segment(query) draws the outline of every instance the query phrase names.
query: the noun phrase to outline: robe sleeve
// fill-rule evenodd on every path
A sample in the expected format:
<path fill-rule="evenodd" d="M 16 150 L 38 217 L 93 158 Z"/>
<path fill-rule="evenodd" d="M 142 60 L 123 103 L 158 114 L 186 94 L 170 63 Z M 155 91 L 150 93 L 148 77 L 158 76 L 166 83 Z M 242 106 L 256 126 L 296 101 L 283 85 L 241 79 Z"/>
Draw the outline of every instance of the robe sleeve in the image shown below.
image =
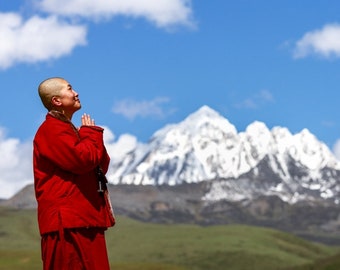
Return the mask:
<path fill-rule="evenodd" d="M 99 165 L 104 165 L 108 167 L 109 158 L 104 145 L 103 138 L 103 129 L 96 126 L 92 127 L 86 126 L 81 127 L 78 135 L 69 123 L 67 123 L 60 121 L 53 121 L 53 126 L 49 125 L 45 125 L 41 131 L 39 136 L 44 136 L 44 140 L 39 141 L 43 143 L 37 145 L 40 154 L 54 163 L 58 167 L 66 171 L 76 174 L 83 174 L 91 171 Z"/>

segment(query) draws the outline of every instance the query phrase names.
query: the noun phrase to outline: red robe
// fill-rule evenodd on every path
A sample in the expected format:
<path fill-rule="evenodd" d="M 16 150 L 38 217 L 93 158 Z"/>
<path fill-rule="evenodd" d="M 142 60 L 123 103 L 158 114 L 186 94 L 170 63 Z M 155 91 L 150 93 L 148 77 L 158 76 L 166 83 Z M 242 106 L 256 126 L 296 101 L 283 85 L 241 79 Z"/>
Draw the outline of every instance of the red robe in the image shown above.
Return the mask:
<path fill-rule="evenodd" d="M 36 198 L 38 203 L 38 222 L 41 235 L 42 234 L 60 230 L 62 228 L 95 227 L 107 228 L 114 225 L 114 219 L 108 210 L 104 197 L 97 192 L 98 188 L 98 182 L 95 169 L 99 164 L 105 174 L 107 172 L 110 159 L 106 151 L 103 141 L 103 129 L 97 126 L 83 126 L 77 131 L 71 122 L 62 119 L 58 119 L 49 113 L 37 132 L 34 139 L 34 149 L 33 158 L 35 189 Z"/>

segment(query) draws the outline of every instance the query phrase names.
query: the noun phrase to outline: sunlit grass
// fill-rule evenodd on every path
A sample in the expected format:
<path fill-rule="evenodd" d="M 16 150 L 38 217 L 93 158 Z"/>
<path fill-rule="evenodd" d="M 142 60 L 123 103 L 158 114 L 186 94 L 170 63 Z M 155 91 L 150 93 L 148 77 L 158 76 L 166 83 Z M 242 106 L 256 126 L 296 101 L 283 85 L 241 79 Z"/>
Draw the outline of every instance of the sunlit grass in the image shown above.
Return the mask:
<path fill-rule="evenodd" d="M 318 260 L 334 255 L 337 249 L 309 242 L 289 234 L 267 228 L 238 225 L 227 225 L 203 227 L 194 225 L 163 225 L 139 222 L 125 217 L 118 217 L 116 226 L 106 231 L 106 236 L 110 262 L 112 269 L 127 270 L 192 270 L 211 269 L 215 270 L 224 269 L 232 270 L 249 269 L 273 270 L 278 269 L 292 269 L 296 266 L 310 264 Z M 41 269 L 40 248 L 40 239 L 37 226 L 35 210 L 19 210 L 0 208 L 0 269 L 7 270 L 17 270 L 21 269 L 34 270 Z"/>

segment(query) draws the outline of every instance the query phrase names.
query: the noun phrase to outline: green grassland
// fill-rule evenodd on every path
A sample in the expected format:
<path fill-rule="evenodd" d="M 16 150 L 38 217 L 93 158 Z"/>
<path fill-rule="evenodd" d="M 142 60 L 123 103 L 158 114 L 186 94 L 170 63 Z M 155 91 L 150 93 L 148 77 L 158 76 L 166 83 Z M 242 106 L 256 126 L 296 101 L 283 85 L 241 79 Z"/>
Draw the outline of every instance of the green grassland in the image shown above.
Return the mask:
<path fill-rule="evenodd" d="M 119 216 L 115 227 L 108 230 L 106 236 L 110 262 L 112 269 L 127 270 L 199 270 L 203 269 L 214 270 L 226 269 L 231 270 L 258 270 L 273 270 L 277 269 L 312 270 L 332 270 L 339 269 L 339 248 L 326 246 L 306 241 L 289 234 L 266 228 L 237 225 L 212 226 L 204 227 L 193 225 L 164 225 L 139 222 L 128 218 Z M 19 210 L 4 208 L 0 208 L 0 270 L 14 270 L 21 269 L 33 270 L 41 269 L 40 248 L 40 238 L 38 233 L 35 210 Z"/>

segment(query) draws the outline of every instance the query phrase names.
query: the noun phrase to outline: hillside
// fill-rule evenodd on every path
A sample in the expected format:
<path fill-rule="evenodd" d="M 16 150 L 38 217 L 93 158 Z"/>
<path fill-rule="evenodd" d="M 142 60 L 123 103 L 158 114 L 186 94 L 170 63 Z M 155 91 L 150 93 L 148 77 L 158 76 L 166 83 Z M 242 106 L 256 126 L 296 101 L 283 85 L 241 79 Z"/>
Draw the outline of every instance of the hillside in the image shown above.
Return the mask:
<path fill-rule="evenodd" d="M 230 270 L 254 269 L 265 270 L 286 269 L 300 265 L 309 264 L 336 254 L 338 249 L 306 241 L 286 233 L 271 229 L 239 225 L 230 225 L 202 227 L 195 225 L 164 225 L 143 223 L 119 216 L 116 227 L 107 230 L 107 242 L 112 269 L 129 270 L 141 270 L 146 269 L 163 270 L 201 270 L 205 269 L 224 270 L 227 264 Z M 17 210 L 1 207 L 0 212 L 0 270 L 15 270 L 19 269 L 34 270 L 40 269 L 40 243 L 37 228 L 35 210 Z"/>
<path fill-rule="evenodd" d="M 112 204 L 116 214 L 145 222 L 165 224 L 195 224 L 205 226 L 229 224 L 239 224 L 269 227 L 283 231 L 289 232 L 307 239 L 331 245 L 340 245 L 340 232 L 339 206 L 331 203 L 309 202 L 301 202 L 294 204 L 290 204 L 275 196 L 260 196 L 252 201 L 230 202 L 223 199 L 213 203 L 207 203 L 200 199 L 210 187 L 211 182 L 200 182 L 202 183 L 183 184 L 172 186 L 164 185 L 160 186 L 126 185 L 109 185 Z M 36 203 L 34 195 L 33 185 L 29 185 L 10 199 L 0 203 L 0 206 L 22 209 L 36 209 Z"/>

